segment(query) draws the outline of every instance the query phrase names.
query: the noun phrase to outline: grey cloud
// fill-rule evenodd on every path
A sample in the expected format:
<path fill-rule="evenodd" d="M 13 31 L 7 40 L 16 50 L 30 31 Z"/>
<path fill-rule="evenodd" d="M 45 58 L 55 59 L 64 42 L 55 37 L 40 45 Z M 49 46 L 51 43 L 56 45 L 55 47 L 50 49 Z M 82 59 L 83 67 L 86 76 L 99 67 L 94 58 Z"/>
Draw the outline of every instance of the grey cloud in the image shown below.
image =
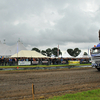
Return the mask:
<path fill-rule="evenodd" d="M 0 23 L 1 21 L 0 28 L 0 38 L 2 41 L 5 37 L 7 43 L 11 45 L 17 42 L 18 38 L 20 38 L 26 46 L 30 44 L 31 45 L 38 46 L 50 46 L 58 44 L 64 45 L 70 42 L 76 43 L 91 43 L 98 42 L 98 31 L 100 27 L 100 23 L 99 25 L 100 19 L 99 17 L 100 13 L 100 9 L 94 12 L 86 12 L 80 8 L 82 4 L 82 6 L 88 1 L 86 0 L 82 1 L 78 0 L 27 0 L 3 0 L 3 1 L 0 5 Z M 99 5 L 100 3 L 98 0 L 96 4 Z"/>

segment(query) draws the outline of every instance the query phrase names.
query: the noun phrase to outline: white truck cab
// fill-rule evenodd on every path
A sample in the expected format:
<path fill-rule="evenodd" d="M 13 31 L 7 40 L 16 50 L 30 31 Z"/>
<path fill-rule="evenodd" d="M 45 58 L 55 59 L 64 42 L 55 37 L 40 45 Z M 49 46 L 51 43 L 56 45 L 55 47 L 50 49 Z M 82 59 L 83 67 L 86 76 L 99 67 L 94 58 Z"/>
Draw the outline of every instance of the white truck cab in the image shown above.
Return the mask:
<path fill-rule="evenodd" d="M 91 57 L 92 67 L 98 69 L 96 70 L 100 71 L 100 43 L 98 44 L 96 45 L 98 46 L 95 46 L 92 48 L 90 50 Z"/>

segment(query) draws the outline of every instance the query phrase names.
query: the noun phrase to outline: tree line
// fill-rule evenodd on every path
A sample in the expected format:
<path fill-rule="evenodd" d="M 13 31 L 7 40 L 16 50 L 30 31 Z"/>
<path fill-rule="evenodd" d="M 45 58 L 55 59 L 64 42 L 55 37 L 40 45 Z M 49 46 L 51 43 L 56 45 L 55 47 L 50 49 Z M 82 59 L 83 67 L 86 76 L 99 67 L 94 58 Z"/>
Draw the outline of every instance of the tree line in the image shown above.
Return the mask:
<path fill-rule="evenodd" d="M 52 57 L 51 56 L 51 55 L 55 55 L 56 58 L 58 55 L 58 51 L 60 56 L 61 54 L 62 56 L 62 54 L 61 50 L 56 47 L 53 48 L 51 49 L 52 48 L 48 48 L 45 50 L 41 50 L 37 48 L 32 48 L 32 50 L 34 50 L 46 56 Z"/>
<path fill-rule="evenodd" d="M 58 55 L 62 55 L 62 54 L 61 50 L 56 47 L 55 47 L 51 49 L 52 48 L 48 48 L 45 50 L 41 50 L 35 47 L 31 49 L 34 50 L 46 56 L 51 57 L 51 55 L 55 55 L 55 57 L 60 56 Z M 74 48 L 76 49 L 68 49 L 66 50 L 70 56 L 77 57 L 81 52 L 82 51 L 78 48 Z M 84 55 L 88 55 L 87 52 L 84 52 L 83 56 Z M 58 52 L 59 52 L 59 53 L 58 54 Z"/>

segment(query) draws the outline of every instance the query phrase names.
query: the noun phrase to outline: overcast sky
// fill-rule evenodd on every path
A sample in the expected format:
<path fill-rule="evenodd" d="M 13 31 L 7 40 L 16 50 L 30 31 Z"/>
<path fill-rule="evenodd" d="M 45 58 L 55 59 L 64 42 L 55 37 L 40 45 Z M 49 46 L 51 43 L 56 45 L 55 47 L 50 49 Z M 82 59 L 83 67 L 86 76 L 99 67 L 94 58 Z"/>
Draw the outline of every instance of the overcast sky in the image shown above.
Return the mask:
<path fill-rule="evenodd" d="M 99 43 L 98 32 L 100 28 L 100 0 L 0 0 L 0 39 L 2 43 L 4 39 L 6 40 L 6 44 L 10 45 L 14 45 L 18 40 L 20 38 L 26 48 L 30 50 L 35 47 L 39 48 L 40 50 L 44 50 L 48 48 L 53 48 L 58 46 L 58 43 L 61 51 L 64 52 L 68 49 L 71 48 L 73 49 L 77 47 L 81 50 L 87 52 L 89 47 L 90 48 Z"/>

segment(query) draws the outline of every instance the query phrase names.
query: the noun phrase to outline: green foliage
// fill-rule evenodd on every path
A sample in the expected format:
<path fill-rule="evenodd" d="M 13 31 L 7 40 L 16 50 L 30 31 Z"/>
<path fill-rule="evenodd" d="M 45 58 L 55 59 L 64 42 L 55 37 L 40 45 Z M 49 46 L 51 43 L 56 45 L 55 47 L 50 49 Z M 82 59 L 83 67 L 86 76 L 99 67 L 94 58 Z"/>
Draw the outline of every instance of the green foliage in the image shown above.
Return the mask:
<path fill-rule="evenodd" d="M 54 47 L 52 50 L 52 54 L 56 56 L 57 58 L 58 54 L 57 51 L 58 53 L 58 48 Z M 59 48 L 59 55 L 63 54 L 62 53 Z"/>
<path fill-rule="evenodd" d="M 40 53 L 40 50 L 37 48 L 32 48 L 32 50 L 34 50 Z"/>
<path fill-rule="evenodd" d="M 80 48 L 75 48 L 74 50 L 72 49 L 67 49 L 67 51 L 69 54 L 70 55 L 74 57 L 77 57 L 81 52 L 82 51 L 78 49 Z"/>
<path fill-rule="evenodd" d="M 100 100 L 100 89 L 96 89 L 98 90 L 92 90 L 81 92 L 80 92 L 73 94 L 68 94 L 61 96 L 56 96 L 52 98 L 46 99 L 49 100 Z"/>
<path fill-rule="evenodd" d="M 59 66 L 63 66 L 61 65 L 28 65 L 22 66 L 24 65 L 20 66 L 22 65 L 16 66 L 18 65 L 14 66 L 0 66 L 0 68 L 16 68 L 17 67 L 21 68 L 25 67 L 23 68 L 30 67 L 38 67 L 36 66 L 41 67 L 52 67 Z M 85 66 L 90 65 L 92 64 L 80 64 L 77 66 Z M 71 65 L 65 64 L 62 65 L 65 66 L 69 66 Z"/>
<path fill-rule="evenodd" d="M 88 55 L 87 52 L 84 52 L 83 56 L 84 55 Z"/>
<path fill-rule="evenodd" d="M 46 48 L 46 52 L 47 56 L 51 57 L 52 51 L 49 47 L 47 50 Z"/>
<path fill-rule="evenodd" d="M 42 50 L 41 53 L 42 54 L 46 56 L 46 51 L 44 50 Z"/>
<path fill-rule="evenodd" d="M 34 50 L 40 53 L 41 51 L 41 55 L 42 53 L 43 55 L 51 57 L 52 54 L 56 56 L 57 57 L 58 56 L 57 51 L 58 53 L 58 48 L 54 47 L 56 48 L 50 49 L 52 48 L 49 48 L 45 50 L 40 51 L 39 49 L 37 48 L 32 48 L 32 50 Z M 62 53 L 59 48 L 59 55 L 63 54 Z"/>

